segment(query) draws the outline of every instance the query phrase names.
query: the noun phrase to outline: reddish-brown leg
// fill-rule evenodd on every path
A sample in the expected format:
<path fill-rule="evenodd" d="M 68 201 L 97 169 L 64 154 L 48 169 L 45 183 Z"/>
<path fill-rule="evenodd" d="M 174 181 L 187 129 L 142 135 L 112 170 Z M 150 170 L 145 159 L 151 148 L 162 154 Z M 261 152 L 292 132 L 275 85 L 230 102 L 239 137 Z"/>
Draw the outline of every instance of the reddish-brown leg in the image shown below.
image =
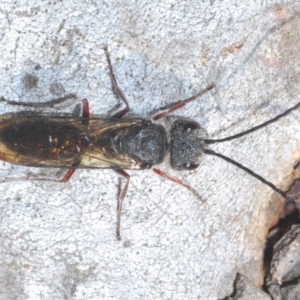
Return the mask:
<path fill-rule="evenodd" d="M 26 107 L 43 108 L 48 107 L 52 108 L 70 100 L 70 99 L 74 99 L 77 101 L 81 101 L 77 99 L 75 94 L 69 94 L 69 95 L 56 99 L 55 99 L 45 102 L 39 103 L 41 102 L 26 102 L 18 101 L 8 100 L 3 97 L 0 98 L 0 102 L 1 101 L 5 102 L 11 105 L 22 106 Z"/>
<path fill-rule="evenodd" d="M 152 117 L 153 120 L 158 120 L 179 109 L 183 107 L 188 103 L 195 100 L 197 98 L 201 96 L 211 90 L 215 87 L 215 84 L 211 84 L 211 85 L 206 88 L 206 89 L 195 95 L 191 97 L 186 99 L 169 105 L 160 113 L 159 113 Z"/>
<path fill-rule="evenodd" d="M 89 122 L 90 113 L 89 110 L 89 103 L 87 99 L 83 99 L 82 102 L 83 106 L 82 117 L 82 123 L 84 126 L 88 126 Z"/>
<path fill-rule="evenodd" d="M 81 158 L 79 157 L 73 162 L 72 166 L 67 172 L 62 179 L 49 178 L 37 177 L 33 177 L 35 176 L 30 177 L 6 178 L 2 181 L 0 182 L 19 181 L 38 181 L 57 182 L 64 183 L 68 182 L 73 175 L 77 169 L 81 162 Z"/>
<path fill-rule="evenodd" d="M 181 180 L 179 178 L 173 177 L 158 169 L 154 168 L 152 170 L 158 175 L 169 180 L 178 184 L 186 188 L 192 193 L 199 199 L 202 201 L 203 201 L 197 191 L 193 189 L 193 188 L 186 184 Z"/>
<path fill-rule="evenodd" d="M 61 180 L 58 181 L 64 183 L 65 183 L 72 177 L 76 170 L 76 168 L 70 168 L 65 175 Z"/>
<path fill-rule="evenodd" d="M 128 190 L 130 180 L 130 176 L 128 173 L 121 169 L 122 170 L 115 170 L 118 174 L 126 178 L 126 182 L 124 187 L 123 190 L 122 190 L 118 200 L 117 211 L 117 223 L 116 232 L 117 240 L 121 240 L 120 230 L 121 226 L 121 218 L 123 202 Z"/>
<path fill-rule="evenodd" d="M 87 99 L 83 99 L 82 101 L 83 105 L 83 110 L 82 117 L 85 118 L 89 118 L 90 114 L 89 109 L 89 103 Z"/>
<path fill-rule="evenodd" d="M 121 118 L 127 113 L 131 110 L 130 109 L 127 98 L 126 97 L 122 90 L 120 89 L 117 83 L 117 81 L 113 72 L 113 70 L 111 62 L 109 53 L 106 47 L 104 47 L 104 49 L 106 56 L 108 64 L 109 70 L 109 75 L 111 79 L 113 87 L 113 90 L 116 96 L 122 99 L 126 106 L 125 108 L 116 113 L 112 115 L 112 118 Z"/>

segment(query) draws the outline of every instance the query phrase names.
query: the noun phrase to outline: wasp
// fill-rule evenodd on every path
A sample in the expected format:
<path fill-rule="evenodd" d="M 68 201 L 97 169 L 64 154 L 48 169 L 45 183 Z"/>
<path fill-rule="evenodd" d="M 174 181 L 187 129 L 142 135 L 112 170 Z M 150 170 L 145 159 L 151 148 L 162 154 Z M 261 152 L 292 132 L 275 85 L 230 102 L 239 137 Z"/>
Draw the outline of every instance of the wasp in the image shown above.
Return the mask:
<path fill-rule="evenodd" d="M 86 99 L 82 100 L 82 116 L 77 116 L 64 114 L 56 116 L 32 113 L 23 113 L 3 115 L 0 119 L 0 159 L 9 163 L 33 167 L 63 168 L 68 170 L 63 178 L 52 181 L 67 182 L 77 169 L 111 169 L 125 178 L 126 182 L 118 198 L 116 235 L 117 239 L 122 239 L 120 234 L 122 205 L 129 187 L 130 175 L 124 170 L 138 170 L 149 169 L 164 162 L 167 156 L 170 160 L 170 167 L 175 170 L 193 170 L 199 167 L 201 158 L 203 154 L 213 155 L 221 158 L 245 171 L 267 185 L 299 209 L 300 205 L 283 191 L 253 171 L 232 159 L 214 151 L 208 148 L 209 144 L 229 141 L 244 136 L 271 124 L 284 117 L 300 106 L 300 102 L 283 113 L 264 123 L 235 135 L 220 139 L 207 139 L 204 129 L 195 121 L 182 118 L 172 118 L 172 124 L 164 126 L 157 122 L 173 112 L 211 91 L 215 88 L 215 84 L 210 85 L 199 93 L 189 98 L 171 104 L 163 108 L 149 120 L 142 118 L 123 118 L 130 110 L 129 104 L 115 77 L 109 53 L 106 47 L 104 48 L 113 89 L 116 96 L 124 102 L 125 107 L 108 118 L 90 117 L 89 104 Z M 42 106 L 51 106 L 65 100 L 64 98 L 44 104 L 11 101 L 3 98 L 0 99 L 12 105 L 19 105 L 33 107 Z M 170 176 L 158 168 L 154 167 L 153 171 L 157 174 L 184 186 L 193 192 L 194 190 L 178 178 Z M 46 180 L 42 178 L 33 178 L 33 180 Z"/>

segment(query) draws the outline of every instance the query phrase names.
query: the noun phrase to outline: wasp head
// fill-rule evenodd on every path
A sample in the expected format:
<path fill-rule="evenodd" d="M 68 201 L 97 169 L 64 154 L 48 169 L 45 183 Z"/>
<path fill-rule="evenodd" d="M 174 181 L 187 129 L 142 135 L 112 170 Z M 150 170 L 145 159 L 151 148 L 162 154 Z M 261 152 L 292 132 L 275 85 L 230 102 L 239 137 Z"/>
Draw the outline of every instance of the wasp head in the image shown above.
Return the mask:
<path fill-rule="evenodd" d="M 197 122 L 188 120 L 177 120 L 172 124 L 171 133 L 170 156 L 170 163 L 172 168 L 176 170 L 191 170 L 195 169 L 199 166 L 201 158 L 203 151 L 204 144 L 203 139 L 206 135 L 204 130 Z"/>

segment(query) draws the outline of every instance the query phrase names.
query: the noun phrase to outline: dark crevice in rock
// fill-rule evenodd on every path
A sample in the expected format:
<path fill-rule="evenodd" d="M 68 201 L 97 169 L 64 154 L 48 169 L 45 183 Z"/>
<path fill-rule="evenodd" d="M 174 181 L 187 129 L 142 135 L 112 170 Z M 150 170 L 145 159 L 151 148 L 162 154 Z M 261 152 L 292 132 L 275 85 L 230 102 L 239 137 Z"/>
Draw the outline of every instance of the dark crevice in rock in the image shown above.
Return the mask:
<path fill-rule="evenodd" d="M 292 225 L 300 223 L 299 214 L 298 210 L 297 209 L 293 209 L 287 213 L 284 217 L 280 219 L 276 225 L 274 227 L 270 228 L 268 237 L 266 242 L 266 246 L 264 252 L 264 265 L 265 279 L 264 290 L 267 291 L 266 282 L 266 278 L 268 277 L 270 270 L 270 265 L 272 260 L 273 254 L 273 249 L 275 244 L 290 230 Z"/>
<path fill-rule="evenodd" d="M 273 250 L 276 243 L 284 236 L 289 232 L 292 226 L 300 223 L 299 211 L 294 207 L 290 204 L 287 203 L 281 212 L 281 217 L 275 225 L 269 229 L 269 233 L 268 235 L 264 252 L 264 267 L 265 279 L 263 288 L 267 293 L 268 291 L 266 280 L 269 276 L 271 263 L 273 256 Z M 294 198 L 300 204 L 300 179 L 296 179 L 289 189 L 288 196 Z"/>

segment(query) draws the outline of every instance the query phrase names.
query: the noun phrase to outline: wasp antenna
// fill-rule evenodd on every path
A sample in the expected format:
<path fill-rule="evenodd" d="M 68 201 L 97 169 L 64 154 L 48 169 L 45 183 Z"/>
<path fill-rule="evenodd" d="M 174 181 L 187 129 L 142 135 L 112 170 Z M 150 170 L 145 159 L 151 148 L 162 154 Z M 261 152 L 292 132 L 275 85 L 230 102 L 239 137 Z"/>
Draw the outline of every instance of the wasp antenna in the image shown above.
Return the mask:
<path fill-rule="evenodd" d="M 287 116 L 288 115 L 293 111 L 299 108 L 300 107 L 300 103 L 299 101 L 296 105 L 290 108 L 283 113 L 278 115 L 275 117 L 261 124 L 250 129 L 239 133 L 235 135 L 220 139 L 204 139 L 203 142 L 207 144 L 211 144 L 224 142 L 229 141 L 234 139 L 239 138 L 243 136 L 251 133 L 264 127 L 268 126 L 268 125 L 277 121 L 282 118 Z"/>
<path fill-rule="evenodd" d="M 228 157 L 221 154 L 205 148 L 204 153 L 206 154 L 213 155 L 219 157 L 243 170 L 254 177 L 259 180 L 263 183 L 268 186 L 283 197 L 284 198 L 296 208 L 300 211 L 300 204 L 299 204 L 292 198 L 288 196 L 285 192 L 278 188 L 273 184 L 262 177 L 248 168 Z"/>

